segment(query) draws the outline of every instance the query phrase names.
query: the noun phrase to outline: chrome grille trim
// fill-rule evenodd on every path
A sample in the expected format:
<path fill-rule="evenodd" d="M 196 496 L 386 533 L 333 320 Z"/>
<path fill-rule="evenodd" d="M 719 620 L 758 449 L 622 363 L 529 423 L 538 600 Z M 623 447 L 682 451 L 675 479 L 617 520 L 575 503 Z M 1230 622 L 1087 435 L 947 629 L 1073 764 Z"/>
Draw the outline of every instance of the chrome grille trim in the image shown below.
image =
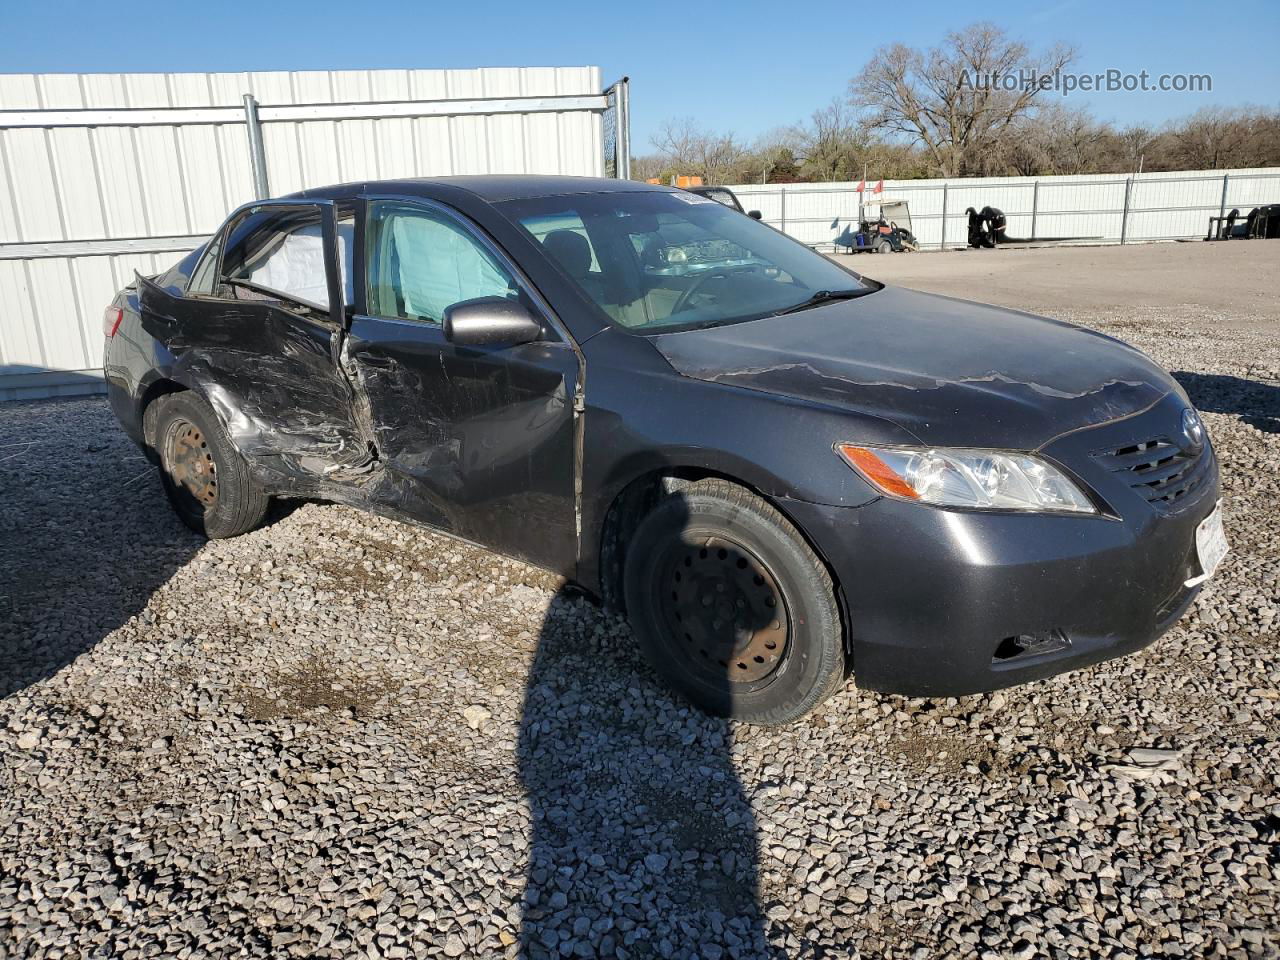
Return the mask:
<path fill-rule="evenodd" d="M 1120 447 L 1094 452 L 1093 457 L 1104 469 L 1123 478 L 1128 485 L 1159 510 L 1168 511 L 1176 509 L 1179 502 L 1197 490 L 1209 476 L 1212 457 L 1207 444 L 1197 451 L 1187 451 L 1165 435 Z"/>

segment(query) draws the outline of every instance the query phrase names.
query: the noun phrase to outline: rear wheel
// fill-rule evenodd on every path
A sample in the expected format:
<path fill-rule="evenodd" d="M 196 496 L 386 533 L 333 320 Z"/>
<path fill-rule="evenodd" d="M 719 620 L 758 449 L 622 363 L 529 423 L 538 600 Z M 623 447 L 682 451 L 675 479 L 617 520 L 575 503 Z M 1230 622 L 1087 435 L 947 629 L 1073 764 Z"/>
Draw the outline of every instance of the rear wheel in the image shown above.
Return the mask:
<path fill-rule="evenodd" d="M 623 571 L 627 609 L 640 645 L 657 672 L 678 692 L 707 712 L 763 724 L 789 723 L 809 712 L 838 689 L 844 677 L 843 637 L 833 587 L 826 569 L 794 527 L 771 505 L 743 488 L 721 479 L 696 482 L 660 501 L 635 531 Z"/>
<path fill-rule="evenodd" d="M 212 410 L 204 400 L 189 391 L 166 395 L 156 401 L 154 447 L 158 454 L 165 491 L 179 517 L 192 529 L 214 539 L 231 537 L 250 531 L 261 524 L 269 505 L 269 498 L 249 473 L 247 466 Z"/>
<path fill-rule="evenodd" d="M 875 252 L 882 254 L 890 253 L 892 250 L 892 245 L 890 241 L 882 239 L 876 244 Z"/>

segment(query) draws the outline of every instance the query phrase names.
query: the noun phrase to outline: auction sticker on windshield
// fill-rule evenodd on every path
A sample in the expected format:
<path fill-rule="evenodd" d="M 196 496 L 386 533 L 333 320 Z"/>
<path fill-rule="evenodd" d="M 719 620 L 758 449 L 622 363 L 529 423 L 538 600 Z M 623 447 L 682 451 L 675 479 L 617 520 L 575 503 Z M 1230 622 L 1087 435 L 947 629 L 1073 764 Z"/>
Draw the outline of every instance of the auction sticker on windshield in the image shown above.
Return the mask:
<path fill-rule="evenodd" d="M 1213 575 L 1229 549 L 1222 522 L 1222 505 L 1220 501 L 1209 516 L 1198 525 L 1196 532 L 1196 541 L 1197 555 L 1201 570 L 1199 575 L 1185 582 L 1185 586 L 1190 587 L 1202 583 Z"/>

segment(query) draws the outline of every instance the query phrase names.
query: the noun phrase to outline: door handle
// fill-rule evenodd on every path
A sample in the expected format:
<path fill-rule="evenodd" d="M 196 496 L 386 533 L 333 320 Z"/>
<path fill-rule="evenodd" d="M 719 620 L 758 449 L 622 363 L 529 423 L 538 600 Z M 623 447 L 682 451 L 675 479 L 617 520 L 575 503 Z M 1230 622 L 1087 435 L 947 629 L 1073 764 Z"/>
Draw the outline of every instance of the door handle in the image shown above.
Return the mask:
<path fill-rule="evenodd" d="M 357 355 L 357 362 L 366 366 L 378 369 L 391 369 L 394 365 L 394 361 L 391 357 L 369 354 Z"/>

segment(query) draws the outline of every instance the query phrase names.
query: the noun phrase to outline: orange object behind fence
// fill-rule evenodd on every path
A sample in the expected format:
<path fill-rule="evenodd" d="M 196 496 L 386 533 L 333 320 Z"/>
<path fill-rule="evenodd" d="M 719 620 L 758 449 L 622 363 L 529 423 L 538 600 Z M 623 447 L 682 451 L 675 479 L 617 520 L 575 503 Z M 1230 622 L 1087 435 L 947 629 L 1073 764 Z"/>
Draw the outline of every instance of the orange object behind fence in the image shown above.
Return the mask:
<path fill-rule="evenodd" d="M 677 175 L 672 178 L 670 185 L 682 188 L 686 188 L 698 186 L 702 186 L 704 183 L 702 176 L 691 176 Z M 660 178 L 649 178 L 646 182 L 650 184 L 661 185 L 662 182 Z"/>

